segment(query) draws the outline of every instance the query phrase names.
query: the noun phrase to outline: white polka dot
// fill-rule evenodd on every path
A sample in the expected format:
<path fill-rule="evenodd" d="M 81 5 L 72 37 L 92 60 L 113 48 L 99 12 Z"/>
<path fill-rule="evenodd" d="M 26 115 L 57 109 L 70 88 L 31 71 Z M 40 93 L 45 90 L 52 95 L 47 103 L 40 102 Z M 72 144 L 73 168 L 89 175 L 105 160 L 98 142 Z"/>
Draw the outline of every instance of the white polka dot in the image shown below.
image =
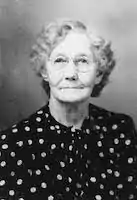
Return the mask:
<path fill-rule="evenodd" d="M 6 180 L 0 180 L 0 186 L 4 186 L 6 182 L 4 181 Z"/>
<path fill-rule="evenodd" d="M 109 152 L 112 153 L 114 153 L 114 148 L 109 148 Z"/>
<path fill-rule="evenodd" d="M 25 131 L 30 131 L 30 127 L 26 126 L 25 129 Z"/>
<path fill-rule="evenodd" d="M 97 195 L 95 196 L 96 200 L 101 200 L 103 198 L 99 195 Z"/>
<path fill-rule="evenodd" d="M 45 165 L 45 169 L 49 171 L 50 169 L 48 165 Z"/>
<path fill-rule="evenodd" d="M 44 130 L 41 128 L 37 128 L 37 132 L 42 132 Z"/>
<path fill-rule="evenodd" d="M 6 139 L 6 135 L 1 135 L 1 139 L 4 140 Z"/>
<path fill-rule="evenodd" d="M 37 117 L 36 120 L 37 122 L 41 122 L 41 118 L 39 117 Z"/>
<path fill-rule="evenodd" d="M 132 182 L 133 180 L 133 176 L 128 176 L 128 182 Z"/>
<path fill-rule="evenodd" d="M 98 147 L 102 147 L 102 142 L 100 141 L 97 142 Z"/>
<path fill-rule="evenodd" d="M 51 194 L 48 198 L 48 200 L 54 200 L 54 198 Z"/>
<path fill-rule="evenodd" d="M 40 110 L 36 113 L 39 114 L 43 114 L 43 112 L 44 111 Z"/>
<path fill-rule="evenodd" d="M 117 171 L 114 172 L 115 177 L 119 177 L 120 175 L 121 174 Z"/>
<path fill-rule="evenodd" d="M 86 133 L 89 134 L 90 132 L 90 130 L 88 129 L 86 129 Z"/>
<path fill-rule="evenodd" d="M 15 127 L 13 130 L 12 128 L 12 133 L 17 133 L 18 131 L 17 127 L 16 129 Z"/>
<path fill-rule="evenodd" d="M 100 157 L 104 157 L 104 153 L 102 152 L 100 152 L 99 155 Z"/>
<path fill-rule="evenodd" d="M 123 138 L 125 138 L 125 137 L 124 133 L 121 133 L 120 136 L 121 140 Z"/>
<path fill-rule="evenodd" d="M 3 144 L 2 147 L 3 151 L 4 150 L 8 149 L 8 145 L 7 144 Z"/>
<path fill-rule="evenodd" d="M 35 154 L 32 154 L 32 160 L 35 160 L 36 156 L 35 158 Z"/>
<path fill-rule="evenodd" d="M 17 181 L 17 185 L 21 185 L 23 182 L 23 180 L 22 179 L 18 179 Z"/>
<path fill-rule="evenodd" d="M 73 147 L 72 145 L 69 145 L 69 151 L 72 151 Z"/>
<path fill-rule="evenodd" d="M 45 114 L 46 118 L 50 115 L 48 113 Z"/>
<path fill-rule="evenodd" d="M 1 167 L 5 167 L 6 166 L 6 162 L 4 161 L 3 160 L 0 164 Z"/>
<path fill-rule="evenodd" d="M 68 182 L 71 183 L 72 182 L 72 178 L 68 177 Z"/>
<path fill-rule="evenodd" d="M 132 194 L 129 195 L 129 200 L 135 200 L 134 195 Z"/>
<path fill-rule="evenodd" d="M 30 127 L 28 126 L 26 126 L 25 129 L 25 131 L 30 131 Z"/>
<path fill-rule="evenodd" d="M 101 177 L 105 179 L 106 178 L 106 174 L 105 173 L 101 173 Z"/>
<path fill-rule="evenodd" d="M 55 127 L 54 126 L 50 126 L 51 131 L 52 130 L 55 130 Z"/>
<path fill-rule="evenodd" d="M 107 173 L 110 174 L 112 174 L 112 170 L 111 169 L 107 169 Z"/>
<path fill-rule="evenodd" d="M 15 172 L 13 171 L 12 170 L 10 174 L 12 175 L 10 176 L 15 176 Z"/>
<path fill-rule="evenodd" d="M 42 172 L 38 169 L 37 171 L 36 169 L 36 175 L 40 175 L 41 173 Z"/>
<path fill-rule="evenodd" d="M 28 142 L 29 145 L 33 145 L 31 144 L 33 143 L 31 139 L 29 139 Z"/>
<path fill-rule="evenodd" d="M 100 130 L 100 126 L 96 125 L 95 128 L 98 130 Z"/>
<path fill-rule="evenodd" d="M 39 139 L 39 143 L 42 144 L 44 143 L 44 139 Z"/>
<path fill-rule="evenodd" d="M 128 162 L 129 164 L 133 163 L 133 158 L 131 156 L 129 159 L 128 157 Z"/>
<path fill-rule="evenodd" d="M 118 189 L 122 189 L 123 187 L 123 185 L 122 184 L 118 184 L 117 187 Z"/>
<path fill-rule="evenodd" d="M 62 180 L 62 175 L 58 174 L 57 177 L 58 180 Z"/>
<path fill-rule="evenodd" d="M 26 124 L 30 121 L 26 120 L 25 119 L 24 124 Z"/>
<path fill-rule="evenodd" d="M 61 147 L 64 148 L 64 143 L 61 143 Z"/>
<path fill-rule="evenodd" d="M 119 139 L 117 138 L 114 139 L 114 144 L 117 144 L 115 145 L 119 144 Z"/>
<path fill-rule="evenodd" d="M 20 147 L 23 146 L 23 141 L 19 141 L 15 143 Z"/>
<path fill-rule="evenodd" d="M 22 165 L 23 161 L 22 163 L 22 160 L 18 160 L 17 163 L 18 166 Z"/>
<path fill-rule="evenodd" d="M 30 169 L 28 169 L 28 172 L 31 177 L 32 175 L 32 170 Z"/>
<path fill-rule="evenodd" d="M 71 131 L 74 132 L 76 131 L 74 126 L 73 128 L 72 126 Z"/>
<path fill-rule="evenodd" d="M 112 127 L 113 130 L 116 130 L 118 127 L 115 123 Z"/>
<path fill-rule="evenodd" d="M 84 149 L 88 149 L 88 145 L 86 144 L 84 144 Z"/>
<path fill-rule="evenodd" d="M 95 183 L 96 182 L 96 178 L 95 177 L 91 177 L 90 180 L 91 182 Z"/>
<path fill-rule="evenodd" d="M 59 125 L 55 125 L 55 128 L 58 129 L 60 128 Z"/>
<path fill-rule="evenodd" d="M 11 157 L 15 157 L 15 152 L 12 152 L 10 153 Z"/>
<path fill-rule="evenodd" d="M 15 191 L 14 190 L 10 190 L 9 193 L 10 196 L 14 196 L 15 195 Z"/>
<path fill-rule="evenodd" d="M 60 163 L 61 167 L 65 167 L 65 164 L 62 160 Z"/>
<path fill-rule="evenodd" d="M 100 139 L 103 139 L 104 137 L 104 136 L 101 132 L 100 134 Z"/>
<path fill-rule="evenodd" d="M 69 160 L 69 163 L 72 163 L 73 161 L 73 159 L 71 157 Z"/>
<path fill-rule="evenodd" d="M 44 182 L 42 182 L 41 185 L 41 187 L 45 189 L 46 187 L 47 189 L 47 184 Z"/>
<path fill-rule="evenodd" d="M 20 197 L 22 198 L 17 199 L 20 200 L 24 200 L 24 198 Z"/>
<path fill-rule="evenodd" d="M 54 144 L 53 145 L 52 143 L 51 148 L 53 151 L 56 147 L 56 145 Z"/>
<path fill-rule="evenodd" d="M 104 185 L 102 184 L 100 184 L 100 189 L 104 189 Z"/>
<path fill-rule="evenodd" d="M 112 189 L 111 191 L 110 189 L 109 194 L 113 196 L 114 195 L 114 191 Z"/>
<path fill-rule="evenodd" d="M 66 192 L 69 192 L 71 190 L 69 189 L 71 188 L 67 187 L 65 188 Z"/>
<path fill-rule="evenodd" d="M 76 187 L 79 188 L 83 187 L 82 186 L 80 183 L 76 183 Z"/>
<path fill-rule="evenodd" d="M 104 126 L 103 125 L 102 130 L 105 132 L 107 132 L 107 128 Z"/>
<path fill-rule="evenodd" d="M 42 158 L 46 157 L 46 153 L 44 152 L 43 152 L 41 153 L 41 157 L 44 157 Z"/>
<path fill-rule="evenodd" d="M 12 125 L 12 129 L 13 128 L 17 127 L 17 124 L 13 124 L 15 125 Z"/>
<path fill-rule="evenodd" d="M 57 130 L 57 133 L 60 134 L 62 132 L 59 130 Z"/>
<path fill-rule="evenodd" d="M 31 187 L 30 189 L 31 193 L 35 193 L 36 191 L 36 187 Z"/>
<path fill-rule="evenodd" d="M 131 140 L 129 139 L 128 138 L 125 142 L 126 145 L 130 145 L 131 144 Z"/>

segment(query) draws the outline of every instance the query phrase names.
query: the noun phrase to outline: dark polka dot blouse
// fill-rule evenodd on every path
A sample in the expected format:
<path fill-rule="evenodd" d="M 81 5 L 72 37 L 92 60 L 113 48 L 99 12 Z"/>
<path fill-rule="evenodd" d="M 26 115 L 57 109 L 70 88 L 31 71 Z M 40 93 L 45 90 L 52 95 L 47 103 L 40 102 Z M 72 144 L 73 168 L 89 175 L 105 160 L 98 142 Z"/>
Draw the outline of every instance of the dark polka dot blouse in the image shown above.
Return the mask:
<path fill-rule="evenodd" d="M 23 120 L 17 124 L 6 130 L 1 132 L 0 139 L 0 200 L 137 200 L 137 137 L 132 120 L 129 116 L 121 114 L 117 114 L 105 110 L 91 104 L 89 106 L 89 117 L 85 119 L 80 130 L 65 126 L 56 121 L 50 113 L 48 104 L 32 115 L 27 119 Z"/>

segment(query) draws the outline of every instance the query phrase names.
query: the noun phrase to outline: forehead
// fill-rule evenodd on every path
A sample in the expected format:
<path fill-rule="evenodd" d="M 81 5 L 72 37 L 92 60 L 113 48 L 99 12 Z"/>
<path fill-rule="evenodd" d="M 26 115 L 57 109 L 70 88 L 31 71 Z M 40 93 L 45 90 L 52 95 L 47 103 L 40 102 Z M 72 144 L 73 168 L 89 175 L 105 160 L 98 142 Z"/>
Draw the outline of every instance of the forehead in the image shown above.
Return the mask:
<path fill-rule="evenodd" d="M 63 54 L 71 56 L 79 55 L 80 54 L 84 54 L 89 55 L 91 54 L 91 50 L 90 48 L 91 44 L 90 40 L 86 34 L 84 33 L 70 32 L 65 38 L 65 39 L 58 44 L 53 50 L 51 53 L 51 56 L 55 56 L 59 54 Z"/>

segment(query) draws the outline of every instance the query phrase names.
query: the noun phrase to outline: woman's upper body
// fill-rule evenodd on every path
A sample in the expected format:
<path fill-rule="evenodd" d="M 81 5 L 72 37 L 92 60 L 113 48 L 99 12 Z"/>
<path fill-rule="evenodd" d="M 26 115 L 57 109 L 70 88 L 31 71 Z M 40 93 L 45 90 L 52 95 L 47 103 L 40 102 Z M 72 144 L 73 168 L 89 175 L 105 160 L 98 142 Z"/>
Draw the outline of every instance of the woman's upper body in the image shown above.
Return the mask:
<path fill-rule="evenodd" d="M 107 111 L 91 104 L 89 106 L 89 117 L 84 120 L 81 129 L 74 129 L 73 126 L 68 127 L 58 122 L 50 113 L 49 104 L 48 104 L 29 117 L 28 119 L 23 120 L 9 129 L 1 133 L 0 142 L 0 199 L 33 200 L 54 200 L 64 200 L 87 199 L 104 200 L 108 199 L 123 200 L 137 199 L 137 137 L 132 119 L 128 116 Z"/>
<path fill-rule="evenodd" d="M 108 81 L 109 75 L 114 67 L 115 63 L 110 45 L 104 40 L 87 31 L 85 25 L 77 21 L 65 21 L 60 24 L 55 23 L 43 29 L 33 50 L 32 58 L 36 61 L 40 62 L 40 67 L 38 70 L 46 84 L 46 88 L 49 96 L 48 104 L 27 119 L 23 120 L 10 128 L 1 133 L 0 160 L 0 199 L 25 199 L 55 200 L 59 199 L 68 200 L 92 199 L 96 200 L 111 199 L 118 200 L 133 199 L 137 199 L 137 138 L 134 125 L 132 120 L 129 116 L 122 114 L 116 114 L 95 106 L 90 103 L 90 97 L 97 96 Z"/>

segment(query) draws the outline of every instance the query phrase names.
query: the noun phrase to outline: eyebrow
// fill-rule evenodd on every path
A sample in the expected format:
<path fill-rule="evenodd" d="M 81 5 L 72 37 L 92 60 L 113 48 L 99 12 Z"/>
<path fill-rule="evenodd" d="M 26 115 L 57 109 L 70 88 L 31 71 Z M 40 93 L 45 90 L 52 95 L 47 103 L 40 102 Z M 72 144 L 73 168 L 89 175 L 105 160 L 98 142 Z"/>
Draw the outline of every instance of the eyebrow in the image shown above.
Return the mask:
<path fill-rule="evenodd" d="M 77 53 L 75 57 L 81 56 L 82 57 L 87 57 L 91 56 L 91 54 L 79 53 L 78 55 Z M 63 56 L 64 57 L 68 57 L 68 56 L 62 53 L 58 53 L 60 54 L 55 55 L 55 57 Z"/>

